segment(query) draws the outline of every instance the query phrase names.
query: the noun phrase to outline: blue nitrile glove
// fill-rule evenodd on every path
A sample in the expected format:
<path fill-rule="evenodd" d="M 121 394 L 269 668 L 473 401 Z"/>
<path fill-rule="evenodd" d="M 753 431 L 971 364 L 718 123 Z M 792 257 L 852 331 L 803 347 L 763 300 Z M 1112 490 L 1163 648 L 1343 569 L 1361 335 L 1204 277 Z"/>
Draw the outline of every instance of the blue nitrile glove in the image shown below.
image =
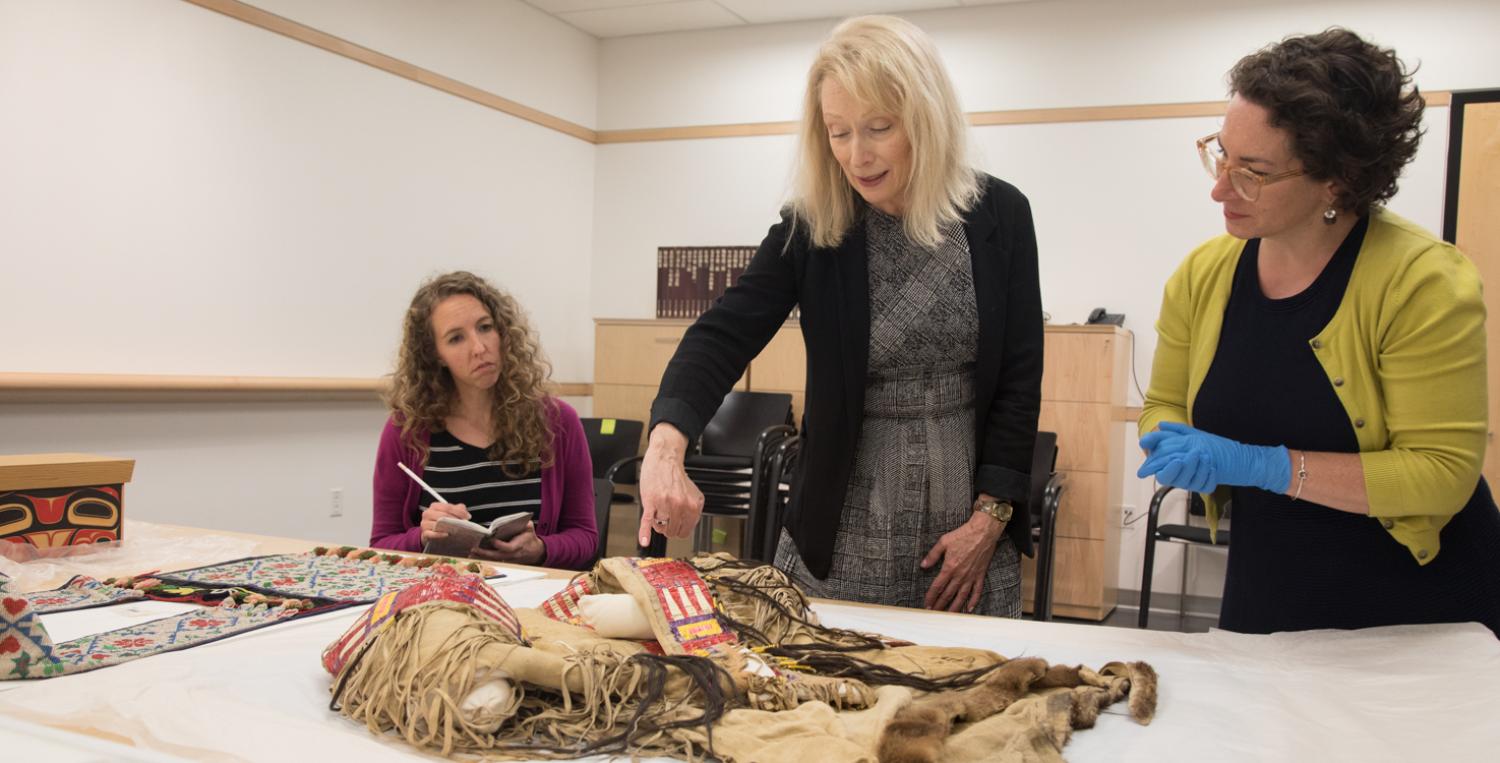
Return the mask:
<path fill-rule="evenodd" d="M 1218 485 L 1257 487 L 1275 493 L 1284 493 L 1291 483 L 1291 466 L 1288 451 L 1284 446 L 1257 446 L 1243 444 L 1175 422 L 1163 422 L 1158 430 L 1141 437 L 1140 446 L 1150 454 L 1137 473 L 1141 478 L 1156 474 L 1158 481 L 1198 492 L 1208 492 Z"/>
<path fill-rule="evenodd" d="M 1182 452 L 1163 456 L 1155 462 L 1143 464 L 1138 476 L 1145 477 L 1154 472 L 1157 480 L 1160 484 L 1200 493 L 1211 493 L 1218 485 L 1217 476 L 1206 452 Z"/>

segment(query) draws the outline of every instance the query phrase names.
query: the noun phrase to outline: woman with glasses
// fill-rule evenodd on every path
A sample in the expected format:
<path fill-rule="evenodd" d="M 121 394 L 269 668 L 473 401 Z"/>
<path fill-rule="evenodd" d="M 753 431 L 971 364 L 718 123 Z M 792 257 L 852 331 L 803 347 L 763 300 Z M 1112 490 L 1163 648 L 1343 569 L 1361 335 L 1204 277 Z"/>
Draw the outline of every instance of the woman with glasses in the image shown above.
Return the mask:
<path fill-rule="evenodd" d="M 1197 142 L 1228 232 L 1192 252 L 1165 286 L 1150 388 L 1140 422 L 1145 460 L 1138 474 L 1206 495 L 1211 523 L 1232 498 L 1233 525 L 1220 624 L 1229 631 L 1260 632 L 1478 620 L 1500 634 L 1500 515 L 1480 472 L 1487 437 L 1485 312 L 1477 270 L 1457 249 L 1380 205 L 1396 192 L 1398 175 L 1418 147 L 1423 102 L 1397 56 L 1339 28 L 1317 34 L 1288 38 L 1241 59 L 1229 74 L 1232 95 L 1220 132 Z"/>
<path fill-rule="evenodd" d="M 704 498 L 684 473 L 684 454 L 749 363 L 799 304 L 808 359 L 803 441 L 775 563 L 814 596 L 1017 617 L 1021 608 L 1019 552 L 1030 547 L 1031 529 L 1024 504 L 1040 405 L 1043 335 L 1035 235 L 1028 201 L 1015 187 L 971 168 L 964 155 L 966 119 L 931 40 L 911 23 L 891 17 L 862 17 L 841 23 L 816 54 L 804 92 L 797 196 L 762 243 L 741 279 L 687 331 L 662 379 L 641 474 L 642 546 L 653 529 L 667 536 L 687 536 L 699 518 Z"/>

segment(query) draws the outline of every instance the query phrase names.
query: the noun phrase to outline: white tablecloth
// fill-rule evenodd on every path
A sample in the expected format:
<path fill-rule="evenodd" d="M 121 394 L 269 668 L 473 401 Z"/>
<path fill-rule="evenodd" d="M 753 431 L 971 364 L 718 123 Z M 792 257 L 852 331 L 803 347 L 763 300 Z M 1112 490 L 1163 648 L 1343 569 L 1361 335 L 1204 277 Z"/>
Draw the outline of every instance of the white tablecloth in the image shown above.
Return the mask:
<path fill-rule="evenodd" d="M 1008 656 L 1035 655 L 1053 662 L 1099 666 L 1113 659 L 1149 661 L 1160 674 L 1160 702 L 1154 723 L 1142 727 L 1123 714 L 1123 706 L 1102 717 L 1095 729 L 1077 731 L 1064 753 L 1071 760 L 1496 760 L 1500 749 L 1500 643 L 1479 624 L 1380 628 L 1363 631 L 1249 636 L 1223 632 L 1180 634 L 1105 627 L 1009 620 L 822 603 L 816 608 L 827 624 L 877 632 L 922 643 L 984 647 Z M 20 721 L 102 730 L 146 748 L 195 759 L 285 762 L 289 760 L 414 760 L 419 754 L 397 741 L 382 740 L 328 709 L 330 680 L 319 664 L 320 650 L 343 631 L 359 610 L 354 608 L 270 627 L 227 640 L 83 674 L 30 682 L 0 682 L 0 714 Z M 537 579 L 497 587 L 514 606 L 533 606 L 563 586 L 564 580 Z M 74 621 L 72 633 L 89 627 Z"/>

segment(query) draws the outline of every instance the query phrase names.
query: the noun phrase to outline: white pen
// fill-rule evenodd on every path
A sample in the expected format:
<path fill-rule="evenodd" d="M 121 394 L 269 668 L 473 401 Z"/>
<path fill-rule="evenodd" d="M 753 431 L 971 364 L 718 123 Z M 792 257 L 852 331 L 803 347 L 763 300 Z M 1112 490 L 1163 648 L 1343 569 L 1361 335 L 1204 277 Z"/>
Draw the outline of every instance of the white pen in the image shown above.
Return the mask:
<path fill-rule="evenodd" d="M 403 463 L 398 462 L 398 467 L 403 471 L 438 502 L 445 503 L 449 503 L 438 492 L 424 481 Z"/>

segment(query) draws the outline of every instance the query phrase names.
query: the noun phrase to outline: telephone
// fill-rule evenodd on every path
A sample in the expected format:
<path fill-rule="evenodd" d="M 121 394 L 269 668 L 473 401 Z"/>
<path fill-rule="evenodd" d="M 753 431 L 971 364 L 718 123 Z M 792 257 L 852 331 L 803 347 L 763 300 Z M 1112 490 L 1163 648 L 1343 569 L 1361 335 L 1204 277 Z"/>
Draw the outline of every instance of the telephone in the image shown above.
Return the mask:
<path fill-rule="evenodd" d="M 1108 313 L 1104 307 L 1098 307 L 1091 311 L 1086 320 L 1087 324 L 1111 324 L 1122 327 L 1126 316 L 1121 312 L 1121 314 Z"/>

